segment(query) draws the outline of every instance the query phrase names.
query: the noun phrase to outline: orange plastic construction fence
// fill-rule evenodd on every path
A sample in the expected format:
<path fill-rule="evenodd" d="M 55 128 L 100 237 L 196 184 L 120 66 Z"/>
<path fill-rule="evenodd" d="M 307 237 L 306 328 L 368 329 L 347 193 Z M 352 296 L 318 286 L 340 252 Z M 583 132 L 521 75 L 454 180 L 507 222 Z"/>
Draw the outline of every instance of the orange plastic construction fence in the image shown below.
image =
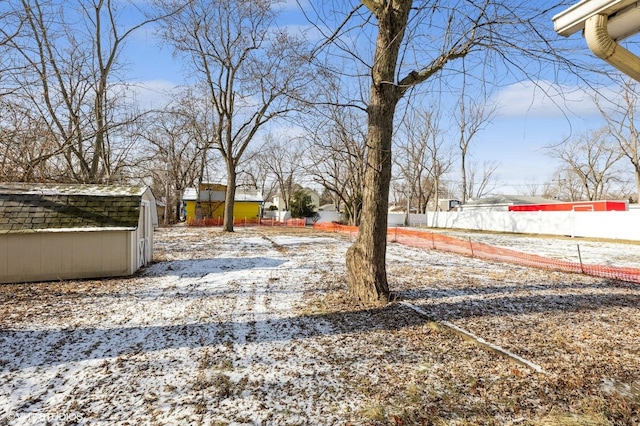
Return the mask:
<path fill-rule="evenodd" d="M 244 218 L 234 218 L 234 226 L 277 226 L 300 227 L 306 226 L 306 219 L 288 219 L 284 221 L 280 221 L 272 219 Z M 187 221 L 187 226 L 202 227 L 218 227 L 223 226 L 223 218 L 219 217 L 214 218 L 192 219 Z"/>
<path fill-rule="evenodd" d="M 511 263 L 530 267 L 576 273 L 581 273 L 592 276 L 636 283 L 640 283 L 640 268 L 621 267 L 586 264 L 560 260 L 499 247 L 436 233 L 420 230 L 400 228 L 390 228 L 387 233 L 387 241 L 394 242 L 415 247 L 445 251 L 488 260 Z M 346 233 L 355 236 L 358 231 L 357 227 L 340 225 L 335 223 L 322 223 L 314 225 L 316 229 L 332 232 Z"/>

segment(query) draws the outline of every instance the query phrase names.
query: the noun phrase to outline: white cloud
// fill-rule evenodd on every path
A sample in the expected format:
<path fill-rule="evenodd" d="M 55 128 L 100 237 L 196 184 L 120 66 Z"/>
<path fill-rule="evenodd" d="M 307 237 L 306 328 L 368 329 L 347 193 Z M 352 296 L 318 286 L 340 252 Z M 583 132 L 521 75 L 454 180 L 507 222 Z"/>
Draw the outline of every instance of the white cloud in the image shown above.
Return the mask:
<path fill-rule="evenodd" d="M 283 0 L 282 2 L 276 5 L 276 9 L 277 8 L 281 10 L 299 10 L 300 6 L 304 8 L 308 7 L 308 1 L 306 0 Z"/>
<path fill-rule="evenodd" d="M 289 24 L 284 26 L 284 28 L 288 33 L 299 37 L 309 42 L 314 42 L 327 38 L 322 33 L 320 29 L 312 25 L 308 24 Z"/>
<path fill-rule="evenodd" d="M 129 85 L 128 89 L 135 98 L 140 107 L 145 110 L 148 109 L 160 108 L 167 104 L 170 99 L 171 95 L 178 86 L 174 83 L 166 80 L 162 80 L 157 80 L 143 81 Z"/>
<path fill-rule="evenodd" d="M 557 85 L 547 81 L 540 81 L 536 82 L 526 81 L 509 85 L 498 93 L 494 100 L 498 108 L 498 114 L 505 117 L 556 117 L 565 115 L 576 116 L 594 116 L 600 114 L 592 98 L 594 93 L 577 87 Z"/>

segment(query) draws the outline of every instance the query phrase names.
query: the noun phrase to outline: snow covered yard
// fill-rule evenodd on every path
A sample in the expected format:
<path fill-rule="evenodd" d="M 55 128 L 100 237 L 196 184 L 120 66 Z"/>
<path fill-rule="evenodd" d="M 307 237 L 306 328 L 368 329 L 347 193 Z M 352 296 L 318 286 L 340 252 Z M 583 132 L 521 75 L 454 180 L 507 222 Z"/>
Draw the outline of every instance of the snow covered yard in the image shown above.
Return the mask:
<path fill-rule="evenodd" d="M 577 263 L 581 261 L 586 264 L 640 268 L 640 243 L 626 241 L 608 240 L 560 236 L 532 236 L 524 234 L 514 234 L 473 231 L 445 230 L 436 230 L 439 232 L 473 242 L 479 242 L 499 247 L 503 247 L 524 252 Z"/>
<path fill-rule="evenodd" d="M 174 424 L 497 424 L 549 425 L 554 424 L 637 425 L 640 421 L 640 286 L 582 276 L 530 269 L 391 244 L 388 251 L 389 280 L 399 302 L 380 309 L 358 307 L 347 300 L 344 254 L 350 243 L 347 237 L 304 229 L 247 228 L 228 235 L 216 229 L 179 227 L 157 230 L 156 262 L 133 278 L 6 285 L 0 285 L 0 424 Z M 542 374 L 461 337 L 442 325 L 451 323 L 542 368 Z M 427 317 L 407 305 L 418 307 Z"/>

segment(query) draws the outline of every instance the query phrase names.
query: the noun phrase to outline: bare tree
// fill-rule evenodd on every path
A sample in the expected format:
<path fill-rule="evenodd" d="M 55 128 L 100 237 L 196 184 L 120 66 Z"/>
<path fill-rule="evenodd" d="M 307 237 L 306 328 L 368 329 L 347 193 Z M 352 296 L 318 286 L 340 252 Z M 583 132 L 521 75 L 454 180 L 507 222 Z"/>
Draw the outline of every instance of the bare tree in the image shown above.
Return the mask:
<path fill-rule="evenodd" d="M 462 58 L 473 58 L 480 70 L 497 69 L 496 62 L 516 70 L 525 72 L 549 60 L 570 64 L 552 49 L 540 30 L 541 20 L 546 19 L 548 9 L 525 0 L 510 0 L 454 3 L 404 0 L 361 0 L 360 5 L 348 11 L 348 17 L 321 47 L 327 46 L 329 53 L 344 58 L 348 55 L 353 58 L 352 67 L 344 67 L 341 62 L 338 73 L 367 78 L 370 83 L 369 97 L 365 108 L 368 118 L 366 174 L 364 184 L 362 218 L 358 237 L 347 253 L 348 282 L 352 296 L 364 303 L 386 303 L 390 297 L 386 273 L 386 247 L 387 213 L 392 163 L 392 139 L 396 106 L 410 89 L 433 78 L 455 76 L 445 72 Z M 362 41 L 369 33 L 369 29 L 376 33 L 374 42 L 365 47 Z M 372 55 L 368 57 L 372 44 L 376 48 Z M 336 2 L 328 2 L 332 8 L 338 7 Z M 350 39 L 356 45 L 348 45 Z"/>
<path fill-rule="evenodd" d="M 441 178 L 448 171 L 452 164 L 451 152 L 445 149 L 444 142 L 438 125 L 439 119 L 434 112 L 415 111 L 404 116 L 401 129 L 402 137 L 397 138 L 396 149 L 398 153 L 394 161 L 399 170 L 400 175 L 404 181 L 405 195 L 408 207 L 415 206 L 418 213 L 425 213 L 430 200 L 434 198 L 437 206 Z"/>
<path fill-rule="evenodd" d="M 264 154 L 260 147 L 258 150 L 247 154 L 245 160 L 239 165 L 240 169 L 238 176 L 239 187 L 243 186 L 256 189 L 262 195 L 264 200 L 272 200 L 278 191 L 278 185 L 272 173 L 271 168 L 266 165 L 263 156 L 268 156 L 268 154 Z"/>
<path fill-rule="evenodd" d="M 0 9 L 0 22 L 4 24 L 0 28 L 0 46 L 4 46 L 9 43 L 12 39 L 16 37 L 20 31 L 23 22 L 20 14 L 15 11 L 10 9 L 8 10 Z"/>
<path fill-rule="evenodd" d="M 495 162 L 485 161 L 480 166 L 476 165 L 472 165 L 468 174 L 468 178 L 466 182 L 467 192 L 468 198 L 481 198 L 489 194 L 495 189 L 494 176 L 498 167 Z"/>
<path fill-rule="evenodd" d="M 640 200 L 640 131 L 636 125 L 635 120 L 635 111 L 640 102 L 639 86 L 635 81 L 627 80 L 621 84 L 621 105 L 613 105 L 613 108 L 606 108 L 601 100 L 596 99 L 596 103 L 602 114 L 612 135 L 615 137 L 621 154 L 628 159 L 632 166 L 636 190 L 636 201 Z"/>
<path fill-rule="evenodd" d="M 308 134 L 310 145 L 307 151 L 309 158 L 307 172 L 315 181 L 332 194 L 335 206 L 338 211 L 344 209 L 350 225 L 359 225 L 362 206 L 362 195 L 366 162 L 366 131 L 356 109 L 334 105 L 328 108 L 328 117 L 316 125 L 314 132 Z"/>
<path fill-rule="evenodd" d="M 547 189 L 549 197 L 561 201 L 579 201 L 585 199 L 584 192 L 584 186 L 578 175 L 570 169 L 565 167 L 562 167 L 557 170 Z"/>
<path fill-rule="evenodd" d="M 549 182 L 541 183 L 537 182 L 529 181 L 518 187 L 517 194 L 522 195 L 533 197 L 537 197 L 554 198 L 556 195 L 556 191 L 555 186 L 553 182 Z"/>
<path fill-rule="evenodd" d="M 126 85 L 113 83 L 112 76 L 119 70 L 119 55 L 126 40 L 137 30 L 154 19 L 141 18 L 139 22 L 127 27 L 123 25 L 111 0 L 79 1 L 65 4 L 64 8 L 55 0 L 9 0 L 7 8 L 24 16 L 24 23 L 8 44 L 15 72 L 11 73 L 16 96 L 31 108 L 33 117 L 38 118 L 42 126 L 46 125 L 56 144 L 55 155 L 61 173 L 49 179 L 80 182 L 105 183 L 120 179 L 133 146 L 130 127 L 135 120 L 135 110 L 127 108 L 124 93 Z"/>
<path fill-rule="evenodd" d="M 265 137 L 265 141 L 261 148 L 257 161 L 261 169 L 269 170 L 272 177 L 275 181 L 277 189 L 284 204 L 284 210 L 290 211 L 290 202 L 293 195 L 297 175 L 304 170 L 303 161 L 303 147 L 301 142 L 296 140 L 285 140 L 281 137 L 269 134 Z"/>
<path fill-rule="evenodd" d="M 300 55 L 304 50 L 300 42 L 281 30 L 275 29 L 275 13 L 272 8 L 272 2 L 265 0 L 194 0 L 189 2 L 176 14 L 172 15 L 163 22 L 163 36 L 188 60 L 203 91 L 207 96 L 213 108 L 212 121 L 215 125 L 215 144 L 226 164 L 227 189 L 226 193 L 223 230 L 233 232 L 233 213 L 237 176 L 237 167 L 249 145 L 260 129 L 273 120 L 290 112 L 294 107 L 293 98 L 301 98 L 300 93 L 311 77 L 305 72 L 307 59 Z M 175 9 L 185 2 L 172 0 L 157 0 L 158 6 L 167 12 Z"/>
<path fill-rule="evenodd" d="M 375 54 L 372 63 L 371 74 L 372 80 L 368 107 L 367 156 L 367 166 L 364 179 L 363 207 L 358 237 L 347 253 L 346 260 L 350 291 L 356 299 L 366 303 L 378 302 L 387 303 L 389 299 L 389 291 L 386 273 L 386 243 L 388 203 L 392 164 L 391 149 L 396 105 L 409 87 L 427 79 L 432 71 L 411 73 L 396 83 L 396 69 L 400 50 L 411 11 L 412 1 L 386 1 L 364 0 L 362 2 L 376 18 L 378 23 L 378 31 Z"/>
<path fill-rule="evenodd" d="M 623 154 L 619 152 L 606 127 L 593 131 L 589 131 L 554 146 L 548 147 L 547 151 L 550 156 L 561 161 L 563 165 L 562 171 L 565 176 L 563 181 L 567 184 L 573 183 L 576 179 L 580 183 L 581 191 L 580 195 L 590 201 L 600 200 L 612 189 L 612 185 L 621 182 L 620 174 L 616 167 Z M 569 196 L 572 201 L 579 197 L 575 190 L 575 185 L 571 185 Z"/>
<path fill-rule="evenodd" d="M 0 97 L 7 92 L 11 91 L 8 87 L 3 87 L 4 83 L 4 80 L 12 70 L 13 64 L 8 60 L 10 53 L 8 47 L 19 34 L 24 24 L 24 15 L 11 8 L 2 8 L 0 5 Z"/>
<path fill-rule="evenodd" d="M 178 94 L 162 111 L 156 111 L 148 117 L 149 126 L 139 135 L 140 140 L 145 140 L 149 148 L 149 154 L 144 166 L 149 175 L 153 176 L 153 182 L 160 184 L 156 189 L 156 194 L 165 194 L 165 220 L 169 223 L 171 211 L 175 211 L 176 216 L 174 220 L 178 221 L 183 193 L 186 188 L 196 186 L 200 183 L 205 170 L 213 161 L 212 154 L 213 148 L 212 143 L 213 137 L 211 133 L 212 126 L 207 121 L 211 114 L 206 111 L 209 104 L 205 99 L 199 98 L 191 90 L 187 89 L 182 93 Z"/>
<path fill-rule="evenodd" d="M 459 100 L 457 113 L 453 114 L 455 118 L 459 135 L 458 145 L 460 155 L 461 191 L 461 201 L 463 204 L 470 198 L 474 197 L 473 191 L 474 181 L 478 171 L 469 171 L 467 162 L 470 152 L 471 144 L 477 134 L 488 124 L 495 114 L 496 107 L 488 104 L 484 101 L 479 101 L 467 94 L 466 80 L 466 76 L 464 72 L 464 59 L 463 62 L 463 79 L 461 93 Z M 488 180 L 494 172 L 489 173 L 483 173 L 481 181 L 480 188 L 486 187 L 489 183 Z M 491 171 L 491 167 L 487 168 L 485 166 L 485 171 Z"/>
<path fill-rule="evenodd" d="M 33 114 L 30 106 L 17 104 L 14 98 L 5 103 L 0 97 L 0 111 L 2 111 L 2 121 L 0 125 L 0 180 L 18 182 L 44 182 L 49 180 L 51 176 L 59 176 L 63 171 L 58 168 L 59 162 L 54 161 L 59 152 L 57 148 L 57 142 L 48 130 L 48 126 L 38 116 Z"/>

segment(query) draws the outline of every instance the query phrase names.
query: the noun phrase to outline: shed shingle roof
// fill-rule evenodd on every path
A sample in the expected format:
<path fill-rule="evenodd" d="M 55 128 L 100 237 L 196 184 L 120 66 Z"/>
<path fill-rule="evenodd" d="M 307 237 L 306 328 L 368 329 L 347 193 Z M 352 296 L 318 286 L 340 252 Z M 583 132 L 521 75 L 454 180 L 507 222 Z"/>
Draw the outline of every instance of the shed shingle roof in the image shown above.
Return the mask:
<path fill-rule="evenodd" d="M 0 184 L 0 233 L 56 231 L 67 229 L 119 228 L 134 229 L 138 226 L 141 198 L 146 188 L 136 187 L 85 185 L 54 185 Z"/>

